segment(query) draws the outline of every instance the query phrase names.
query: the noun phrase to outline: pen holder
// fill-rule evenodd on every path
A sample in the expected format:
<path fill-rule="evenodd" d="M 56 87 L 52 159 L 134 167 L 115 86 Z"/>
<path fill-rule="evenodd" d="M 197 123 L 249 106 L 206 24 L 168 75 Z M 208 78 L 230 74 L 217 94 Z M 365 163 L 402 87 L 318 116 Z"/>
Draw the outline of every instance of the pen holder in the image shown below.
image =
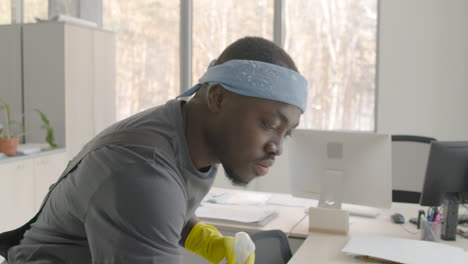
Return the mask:
<path fill-rule="evenodd" d="M 428 221 L 425 217 L 421 217 L 421 235 L 420 239 L 423 240 L 430 241 L 439 242 L 441 238 L 441 222 L 432 222 Z"/>

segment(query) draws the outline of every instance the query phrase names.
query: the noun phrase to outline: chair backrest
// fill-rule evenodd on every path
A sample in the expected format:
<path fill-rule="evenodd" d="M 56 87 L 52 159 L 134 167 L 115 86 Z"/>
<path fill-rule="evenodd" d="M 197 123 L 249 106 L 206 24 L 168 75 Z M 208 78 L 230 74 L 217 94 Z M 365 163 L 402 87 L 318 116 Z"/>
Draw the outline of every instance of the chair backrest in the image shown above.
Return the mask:
<path fill-rule="evenodd" d="M 392 198 L 393 202 L 418 203 L 422 189 L 427 165 L 431 142 L 436 140 L 436 139 L 428 137 L 405 135 L 392 135 Z"/>
<path fill-rule="evenodd" d="M 288 241 L 287 237 L 282 231 L 278 230 L 270 230 L 266 231 L 262 231 L 254 233 L 251 238 L 254 243 L 256 248 L 255 252 L 256 256 L 255 263 L 258 264 L 285 264 L 291 259 L 292 255 L 290 247 Z"/>

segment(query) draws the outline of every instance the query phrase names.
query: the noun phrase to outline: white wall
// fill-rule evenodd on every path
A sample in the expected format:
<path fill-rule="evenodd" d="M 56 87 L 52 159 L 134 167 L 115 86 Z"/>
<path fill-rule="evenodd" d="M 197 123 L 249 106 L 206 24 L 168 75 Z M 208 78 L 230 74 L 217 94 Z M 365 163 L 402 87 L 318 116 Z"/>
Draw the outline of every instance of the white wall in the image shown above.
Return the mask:
<path fill-rule="evenodd" d="M 447 1 L 437 0 L 380 0 L 380 9 L 379 38 L 378 49 L 378 73 L 377 132 L 396 134 L 411 134 L 435 137 L 439 140 L 468 140 L 468 31 L 466 27 L 468 20 L 466 13 L 468 9 L 468 0 L 451 0 Z"/>

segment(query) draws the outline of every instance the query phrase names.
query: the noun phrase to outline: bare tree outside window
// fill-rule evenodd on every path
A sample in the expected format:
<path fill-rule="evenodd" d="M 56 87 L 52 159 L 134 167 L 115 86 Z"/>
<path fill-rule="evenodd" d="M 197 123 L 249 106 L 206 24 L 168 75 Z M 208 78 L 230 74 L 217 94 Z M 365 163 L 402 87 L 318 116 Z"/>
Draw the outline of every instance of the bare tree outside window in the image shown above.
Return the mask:
<path fill-rule="evenodd" d="M 122 119 L 148 108 L 165 103 L 168 99 L 176 97 L 180 92 L 179 71 L 179 55 L 180 1 L 152 0 L 103 0 L 103 22 L 106 28 L 111 28 L 117 32 L 116 51 L 116 92 L 117 118 Z"/>
<path fill-rule="evenodd" d="M 48 1 L 50 0 L 23 0 L 23 13 L 24 11 L 23 19 L 24 23 L 34 23 L 36 22 L 35 18 L 47 19 L 48 17 Z"/>
<path fill-rule="evenodd" d="M 373 131 L 375 126 L 376 54 L 377 10 L 377 0 L 286 0 L 286 24 L 285 49 L 293 58 L 302 74 L 306 76 L 309 83 L 309 89 L 308 108 L 301 121 L 301 128 L 332 130 L 350 130 Z"/>
<path fill-rule="evenodd" d="M 10 0 L 6 1 L 4 0 L 0 0 L 0 24 L 11 24 L 12 20 L 11 8 L 11 4 Z"/>
<path fill-rule="evenodd" d="M 193 48 L 192 71 L 192 80 L 194 84 L 198 83 L 198 80 L 206 70 L 210 61 L 217 58 L 224 48 L 239 38 L 247 36 L 260 36 L 269 39 L 273 39 L 273 24 L 274 0 L 260 0 L 256 1 L 246 0 L 226 0 L 222 1 L 204 0 L 193 1 L 193 29 L 192 44 Z"/>

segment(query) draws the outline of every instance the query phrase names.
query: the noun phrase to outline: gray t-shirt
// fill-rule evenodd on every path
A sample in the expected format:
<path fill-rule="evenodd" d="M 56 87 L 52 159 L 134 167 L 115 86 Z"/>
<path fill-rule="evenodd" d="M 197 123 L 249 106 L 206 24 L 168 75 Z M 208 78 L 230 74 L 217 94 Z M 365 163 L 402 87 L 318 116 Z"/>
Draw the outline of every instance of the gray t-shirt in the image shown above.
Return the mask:
<path fill-rule="evenodd" d="M 173 100 L 163 105 L 143 112 L 115 124 L 107 129 L 97 137 L 128 128 L 150 131 L 155 137 L 151 139 L 152 145 L 120 144 L 110 145 L 89 153 L 69 176 L 56 186 L 38 219 L 26 233 L 20 244 L 9 250 L 9 263 L 160 263 L 168 264 L 179 263 L 179 243 L 182 229 L 212 185 L 218 166 L 213 166 L 206 172 L 201 172 L 195 168 L 191 160 L 185 138 L 181 107 L 183 101 Z"/>

